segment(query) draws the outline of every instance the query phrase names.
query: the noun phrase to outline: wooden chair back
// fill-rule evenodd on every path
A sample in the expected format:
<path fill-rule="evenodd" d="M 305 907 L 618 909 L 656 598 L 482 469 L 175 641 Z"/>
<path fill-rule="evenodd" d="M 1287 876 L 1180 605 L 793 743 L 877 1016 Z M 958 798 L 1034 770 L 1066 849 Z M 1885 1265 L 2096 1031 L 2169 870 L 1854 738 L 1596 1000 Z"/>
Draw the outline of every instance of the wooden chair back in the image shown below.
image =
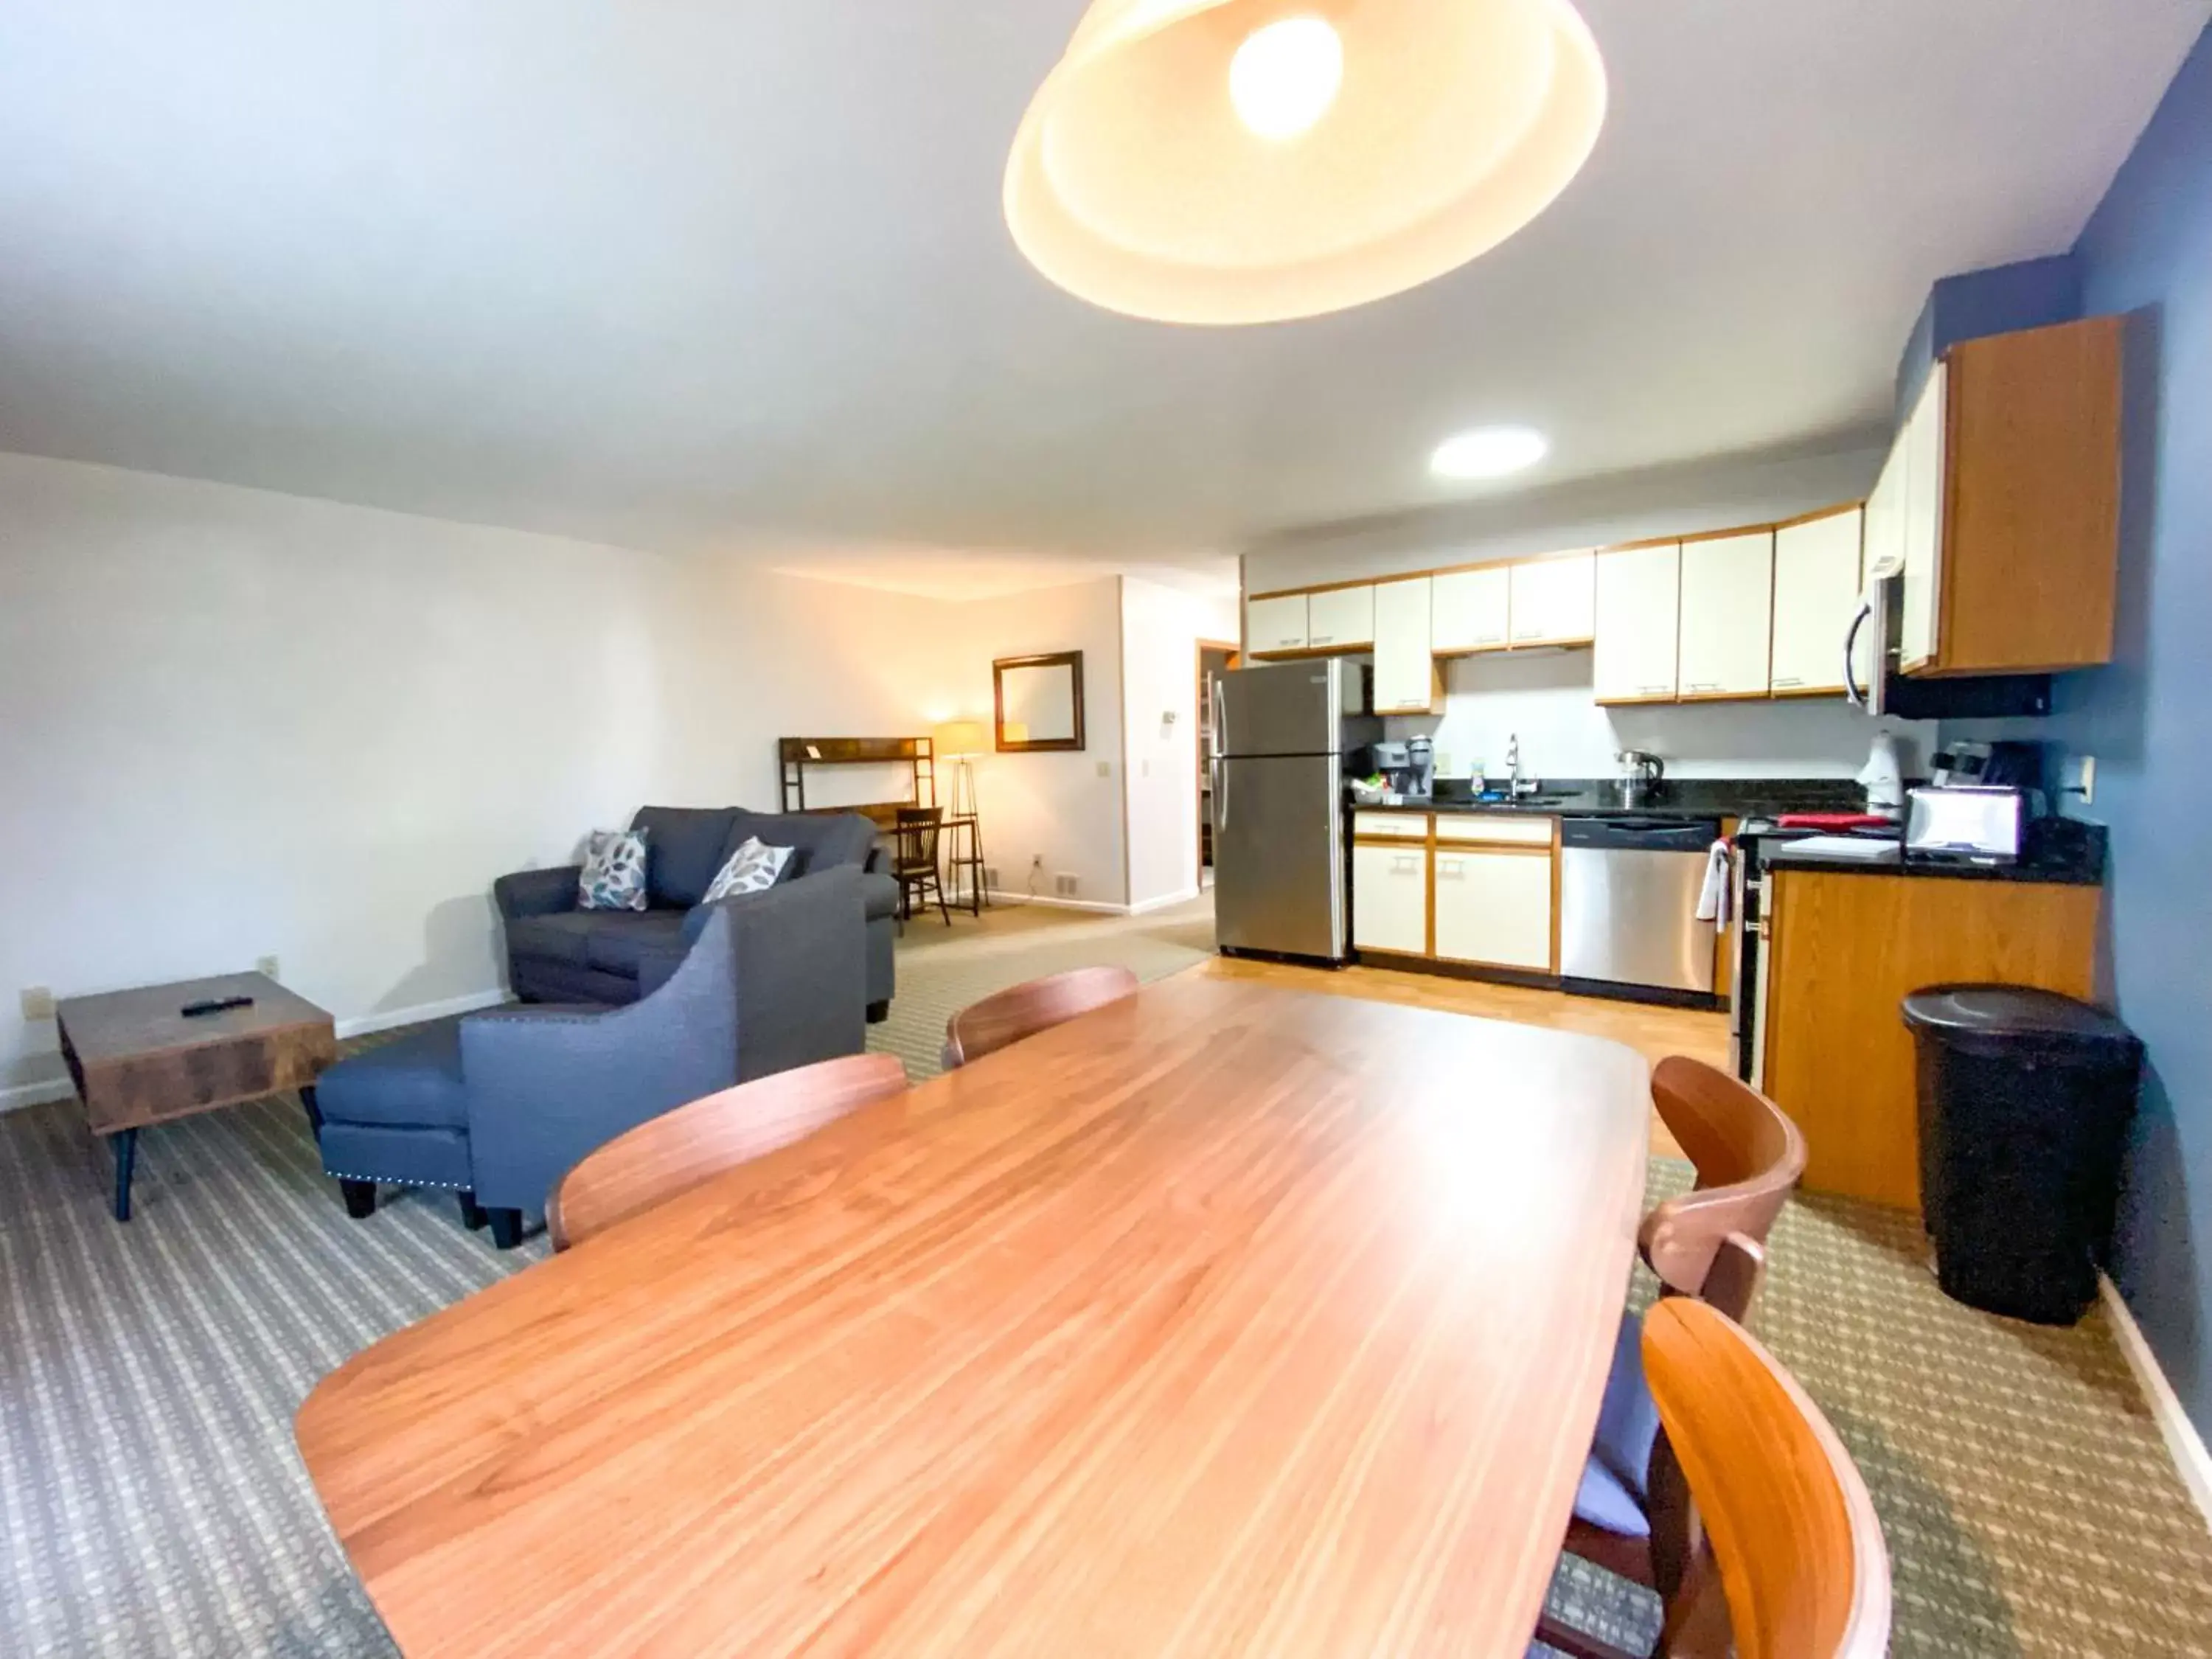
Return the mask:
<path fill-rule="evenodd" d="M 1078 969 L 1025 982 L 982 1000 L 957 1012 L 948 1022 L 942 1060 L 949 1071 L 1016 1042 L 1136 993 L 1139 981 L 1130 969 L 1115 965 Z"/>
<path fill-rule="evenodd" d="M 1669 1291 L 1698 1296 L 1723 1238 L 1737 1233 L 1763 1246 L 1777 1217 L 1803 1171 L 1807 1155 L 1803 1135 L 1773 1102 L 1735 1078 L 1704 1062 L 1677 1056 L 1662 1060 L 1654 1071 L 1651 1093 L 1659 1115 L 1698 1170 L 1693 1191 L 1662 1203 L 1647 1215 L 1639 1231 L 1639 1247 L 1645 1261 Z"/>
<path fill-rule="evenodd" d="M 899 874 L 935 871 L 938 865 L 938 842 L 943 817 L 942 807 L 899 807 L 894 824 L 894 871 Z"/>
<path fill-rule="evenodd" d="M 1740 1659 L 1875 1659 L 1887 1652 L 1892 1596 L 1888 1560 L 1880 1526 L 1863 1479 L 1831 1425 L 1793 1377 L 1742 1328 L 1714 1308 L 1692 1298 L 1674 1297 L 1657 1304 L 1645 1316 L 1642 1341 L 1644 1372 L 1663 1425 L 1663 1455 L 1654 1463 L 1654 1549 L 1664 1526 L 1697 1540 L 1688 1569 L 1669 1594 L 1659 1652 L 1671 1656 L 1737 1654 Z M 1686 1492 L 1688 1516 L 1671 1516 L 1659 1465 L 1672 1462 Z"/>
<path fill-rule="evenodd" d="M 870 1054 L 845 1057 L 780 1073 L 716 1092 L 650 1120 L 591 1152 L 562 1177 L 549 1202 L 546 1221 L 555 1249 L 565 1249 L 635 1213 L 658 1205 L 728 1170 L 791 1144 L 866 1104 L 903 1091 L 908 1085 L 904 1068 L 894 1055 Z"/>

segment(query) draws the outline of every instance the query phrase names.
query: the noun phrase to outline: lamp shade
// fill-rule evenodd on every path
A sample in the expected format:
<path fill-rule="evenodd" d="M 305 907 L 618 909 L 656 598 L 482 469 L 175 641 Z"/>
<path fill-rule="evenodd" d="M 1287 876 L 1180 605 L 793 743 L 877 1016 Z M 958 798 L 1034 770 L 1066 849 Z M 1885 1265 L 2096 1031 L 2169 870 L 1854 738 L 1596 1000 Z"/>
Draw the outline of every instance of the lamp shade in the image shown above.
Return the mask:
<path fill-rule="evenodd" d="M 985 729 L 981 722 L 974 720 L 955 720 L 937 725 L 933 732 L 933 750 L 937 757 L 950 758 L 976 756 L 987 752 L 988 743 Z"/>
<path fill-rule="evenodd" d="M 1606 75 L 1594 38 L 1569 0 L 1095 0 L 1022 120 L 1004 177 L 1004 209 L 1022 252 L 1054 283 L 1107 309 L 1160 320 L 1218 325 L 1279 320 L 1349 307 L 1421 284 L 1487 251 L 1528 223 L 1566 187 L 1591 153 L 1606 112 Z"/>

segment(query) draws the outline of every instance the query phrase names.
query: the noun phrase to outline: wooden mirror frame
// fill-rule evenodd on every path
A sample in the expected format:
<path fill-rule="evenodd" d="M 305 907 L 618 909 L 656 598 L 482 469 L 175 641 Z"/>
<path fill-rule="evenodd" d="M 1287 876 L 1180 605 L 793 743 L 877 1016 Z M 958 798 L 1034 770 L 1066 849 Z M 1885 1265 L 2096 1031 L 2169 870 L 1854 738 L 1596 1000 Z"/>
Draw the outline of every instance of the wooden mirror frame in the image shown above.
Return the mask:
<path fill-rule="evenodd" d="M 994 685 L 994 738 L 997 752 L 1081 751 L 1085 746 L 1083 654 L 1079 650 L 994 659 L 993 665 Z M 1010 742 L 1006 736 L 1004 674 L 1012 669 L 1044 669 L 1064 666 L 1070 671 L 1072 684 L 1073 736 L 1066 738 L 1035 739 Z"/>

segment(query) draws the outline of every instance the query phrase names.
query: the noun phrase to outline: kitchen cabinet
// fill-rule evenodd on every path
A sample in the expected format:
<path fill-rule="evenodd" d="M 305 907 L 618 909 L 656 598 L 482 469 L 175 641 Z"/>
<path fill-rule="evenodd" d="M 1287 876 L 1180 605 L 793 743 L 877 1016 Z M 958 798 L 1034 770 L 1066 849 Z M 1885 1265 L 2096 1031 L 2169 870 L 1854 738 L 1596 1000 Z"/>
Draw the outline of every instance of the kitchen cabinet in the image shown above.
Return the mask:
<path fill-rule="evenodd" d="M 1373 590 L 1374 671 L 1372 688 L 1373 708 L 1376 714 L 1427 714 L 1442 710 L 1442 684 L 1431 648 L 1431 579 L 1424 578 L 1377 584 Z"/>
<path fill-rule="evenodd" d="M 1774 536 L 1771 531 L 1685 541 L 1680 549 L 1678 644 L 1679 693 L 1684 701 L 1765 696 L 1769 691 L 1774 568 Z"/>
<path fill-rule="evenodd" d="M 1514 563 L 1509 567 L 1510 642 L 1513 647 L 1588 644 L 1593 638 L 1595 562 L 1592 553 L 1581 552 Z"/>
<path fill-rule="evenodd" d="M 1854 508 L 1778 528 L 1775 536 L 1771 649 L 1770 688 L 1777 697 L 1839 694 L 1844 690 L 1841 670 L 1844 641 L 1861 593 L 1861 559 L 1864 512 Z"/>
<path fill-rule="evenodd" d="M 1677 696 L 1681 549 L 1679 543 L 1602 552 L 1595 558 L 1594 686 L 1597 702 L 1674 702 Z"/>
<path fill-rule="evenodd" d="M 1900 441 L 1905 457 L 1902 665 L 1908 673 L 1960 675 L 2060 672 L 2111 661 L 2118 574 L 2122 380 L 2125 319 L 2111 316 L 1962 342 L 1948 352 Z"/>
<path fill-rule="evenodd" d="M 1420 956 L 1427 954 L 1430 854 L 1425 840 L 1400 845 L 1355 842 L 1352 858 L 1352 939 L 1356 948 Z"/>
<path fill-rule="evenodd" d="M 1254 654 L 1305 649 L 1309 636 L 1309 604 L 1306 593 L 1249 599 L 1246 609 L 1246 652 Z"/>
<path fill-rule="evenodd" d="M 1327 649 L 1371 644 L 1375 641 L 1374 587 L 1364 585 L 1310 592 L 1307 645 L 1313 649 Z"/>
<path fill-rule="evenodd" d="M 1432 860 L 1434 895 L 1434 954 L 1438 959 L 1540 973 L 1554 971 L 1553 929 L 1555 819 L 1517 816 L 1438 815 Z"/>
<path fill-rule="evenodd" d="M 1947 365 L 1937 362 L 1897 443 L 1902 467 L 1902 495 L 1896 535 L 1902 558 L 1900 665 L 1908 672 L 1923 666 L 1936 656 L 1942 568 L 1942 501 L 1945 462 L 1944 428 Z"/>
<path fill-rule="evenodd" d="M 1431 648 L 1439 656 L 1504 648 L 1509 642 L 1510 567 L 1502 564 L 1485 568 L 1442 573 L 1433 577 L 1431 604 Z"/>
<path fill-rule="evenodd" d="M 1931 984 L 1996 981 L 2031 986 L 2087 1000 L 2092 994 L 2100 890 L 2094 886 L 1778 868 L 1770 874 L 1765 985 L 1763 1087 L 1803 1132 L 1809 1153 L 1803 1186 L 1911 1210 L 1919 1206 L 1917 1069 L 1913 1040 L 1898 1014 L 1904 996 Z"/>

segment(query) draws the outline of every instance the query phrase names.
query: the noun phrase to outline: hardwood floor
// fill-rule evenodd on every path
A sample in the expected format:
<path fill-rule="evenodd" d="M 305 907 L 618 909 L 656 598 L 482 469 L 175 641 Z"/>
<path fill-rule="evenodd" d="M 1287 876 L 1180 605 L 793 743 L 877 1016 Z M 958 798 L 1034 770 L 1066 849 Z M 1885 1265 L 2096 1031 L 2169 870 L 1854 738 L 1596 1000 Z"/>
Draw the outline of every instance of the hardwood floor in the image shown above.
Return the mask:
<path fill-rule="evenodd" d="M 1580 1033 L 1623 1042 L 1655 1061 L 1672 1054 L 1688 1055 L 1729 1071 L 1728 1017 L 1723 1013 L 1572 996 L 1565 993 L 1360 965 L 1336 970 L 1248 959 L 1216 957 L 1194 971 L 1213 977 L 1256 981 L 1310 991 L 1395 1002 Z M 1655 1112 L 1651 1123 L 1652 1151 L 1660 1156 L 1682 1157 L 1681 1152 Z"/>

